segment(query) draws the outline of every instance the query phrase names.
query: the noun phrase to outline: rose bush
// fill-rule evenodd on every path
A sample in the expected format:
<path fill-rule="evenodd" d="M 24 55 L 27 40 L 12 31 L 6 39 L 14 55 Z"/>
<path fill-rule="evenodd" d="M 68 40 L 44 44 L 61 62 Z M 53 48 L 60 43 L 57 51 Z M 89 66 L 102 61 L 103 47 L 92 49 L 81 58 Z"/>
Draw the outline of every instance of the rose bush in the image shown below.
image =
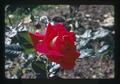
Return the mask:
<path fill-rule="evenodd" d="M 48 58 L 50 60 L 59 64 L 60 64 L 63 69 L 71 69 L 73 68 L 75 64 L 75 60 L 80 56 L 80 53 L 76 51 L 75 40 L 75 36 L 74 32 L 68 32 L 63 24 L 59 23 L 54 25 L 52 25 L 49 23 L 45 34 L 43 35 L 37 32 L 35 34 L 29 33 L 29 34 L 31 38 L 36 51 L 40 53 L 41 53 L 45 54 Z"/>

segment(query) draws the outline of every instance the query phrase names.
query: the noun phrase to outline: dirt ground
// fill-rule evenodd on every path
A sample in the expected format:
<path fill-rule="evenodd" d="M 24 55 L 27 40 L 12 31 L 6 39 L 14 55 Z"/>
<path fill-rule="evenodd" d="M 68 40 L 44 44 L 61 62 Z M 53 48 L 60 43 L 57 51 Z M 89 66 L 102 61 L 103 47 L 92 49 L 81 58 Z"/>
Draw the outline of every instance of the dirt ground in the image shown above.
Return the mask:
<path fill-rule="evenodd" d="M 106 79 L 114 78 L 114 59 L 112 59 L 109 57 L 108 57 L 105 59 L 96 58 L 95 56 L 95 58 L 89 57 L 85 57 L 87 58 L 77 59 L 76 64 L 76 65 L 73 70 L 66 71 L 62 71 L 58 73 L 58 76 L 65 79 L 75 79 L 73 78 L 78 79 L 102 79 L 106 78 L 104 79 L 108 78 Z"/>

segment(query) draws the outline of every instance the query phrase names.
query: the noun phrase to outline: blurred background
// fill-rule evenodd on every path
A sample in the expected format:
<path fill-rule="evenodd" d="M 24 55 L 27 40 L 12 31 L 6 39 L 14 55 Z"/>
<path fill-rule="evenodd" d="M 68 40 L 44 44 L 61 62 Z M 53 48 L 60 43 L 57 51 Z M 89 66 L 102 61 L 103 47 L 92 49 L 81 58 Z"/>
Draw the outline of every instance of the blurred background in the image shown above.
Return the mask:
<path fill-rule="evenodd" d="M 114 78 L 114 33 L 115 35 L 114 26 L 114 6 L 110 5 L 6 5 L 5 10 L 5 77 L 9 79 L 33 79 L 48 78 L 52 78 L 57 77 L 55 78 L 72 79 L 105 79 Z M 33 33 L 37 31 L 41 33 L 45 33 L 45 28 L 49 22 L 54 25 L 55 24 L 59 22 L 63 23 L 66 27 L 68 31 L 74 31 L 76 35 L 76 49 L 81 53 L 80 57 L 76 60 L 76 64 L 73 70 L 64 70 L 60 68 L 59 64 L 57 64 L 53 62 L 47 62 L 49 61 L 44 57 L 46 56 L 41 57 L 34 53 L 34 50 L 31 44 L 31 41 L 28 35 L 28 31 Z"/>

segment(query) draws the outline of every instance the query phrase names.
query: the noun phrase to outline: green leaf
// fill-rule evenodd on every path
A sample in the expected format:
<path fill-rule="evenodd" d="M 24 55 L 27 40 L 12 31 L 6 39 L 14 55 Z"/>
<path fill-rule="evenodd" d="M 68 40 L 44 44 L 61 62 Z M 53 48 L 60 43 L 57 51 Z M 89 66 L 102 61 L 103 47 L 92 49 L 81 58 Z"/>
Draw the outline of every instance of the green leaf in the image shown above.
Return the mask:
<path fill-rule="evenodd" d="M 38 60 L 36 61 L 37 60 L 33 61 L 31 65 L 33 70 L 34 70 L 38 75 L 39 73 L 38 78 L 40 77 L 41 78 L 47 78 L 48 77 L 47 74 L 48 76 L 47 69 L 47 65 L 43 62 Z"/>
<path fill-rule="evenodd" d="M 36 71 L 34 72 L 45 71 L 46 73 L 46 64 L 44 62 L 37 60 L 38 61 L 33 61 L 32 64 L 32 68 Z"/>
<path fill-rule="evenodd" d="M 19 32 L 18 35 L 18 37 L 17 37 L 20 44 L 24 50 L 25 54 L 31 54 L 35 52 L 32 42 L 32 41 L 28 33 L 28 31 L 22 31 L 24 32 Z"/>

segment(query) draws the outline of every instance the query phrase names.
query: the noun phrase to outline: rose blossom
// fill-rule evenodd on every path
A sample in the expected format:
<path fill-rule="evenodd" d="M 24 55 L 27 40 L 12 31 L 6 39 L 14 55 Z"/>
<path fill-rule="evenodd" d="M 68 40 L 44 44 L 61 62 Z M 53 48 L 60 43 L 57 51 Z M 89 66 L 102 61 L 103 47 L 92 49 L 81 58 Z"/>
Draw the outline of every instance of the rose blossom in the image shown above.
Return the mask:
<path fill-rule="evenodd" d="M 45 35 L 43 35 L 39 33 L 38 32 L 34 34 L 30 33 L 29 33 L 32 39 L 33 44 L 37 52 L 45 54 L 48 58 L 48 59 L 61 65 L 62 68 L 67 69 L 71 69 L 73 68 L 75 64 L 75 61 L 79 56 L 81 54 L 76 51 L 76 47 L 74 41 L 75 43 L 75 36 L 74 32 L 68 32 L 64 26 L 64 25 L 60 23 L 53 25 L 52 26 L 49 22 Z"/>

